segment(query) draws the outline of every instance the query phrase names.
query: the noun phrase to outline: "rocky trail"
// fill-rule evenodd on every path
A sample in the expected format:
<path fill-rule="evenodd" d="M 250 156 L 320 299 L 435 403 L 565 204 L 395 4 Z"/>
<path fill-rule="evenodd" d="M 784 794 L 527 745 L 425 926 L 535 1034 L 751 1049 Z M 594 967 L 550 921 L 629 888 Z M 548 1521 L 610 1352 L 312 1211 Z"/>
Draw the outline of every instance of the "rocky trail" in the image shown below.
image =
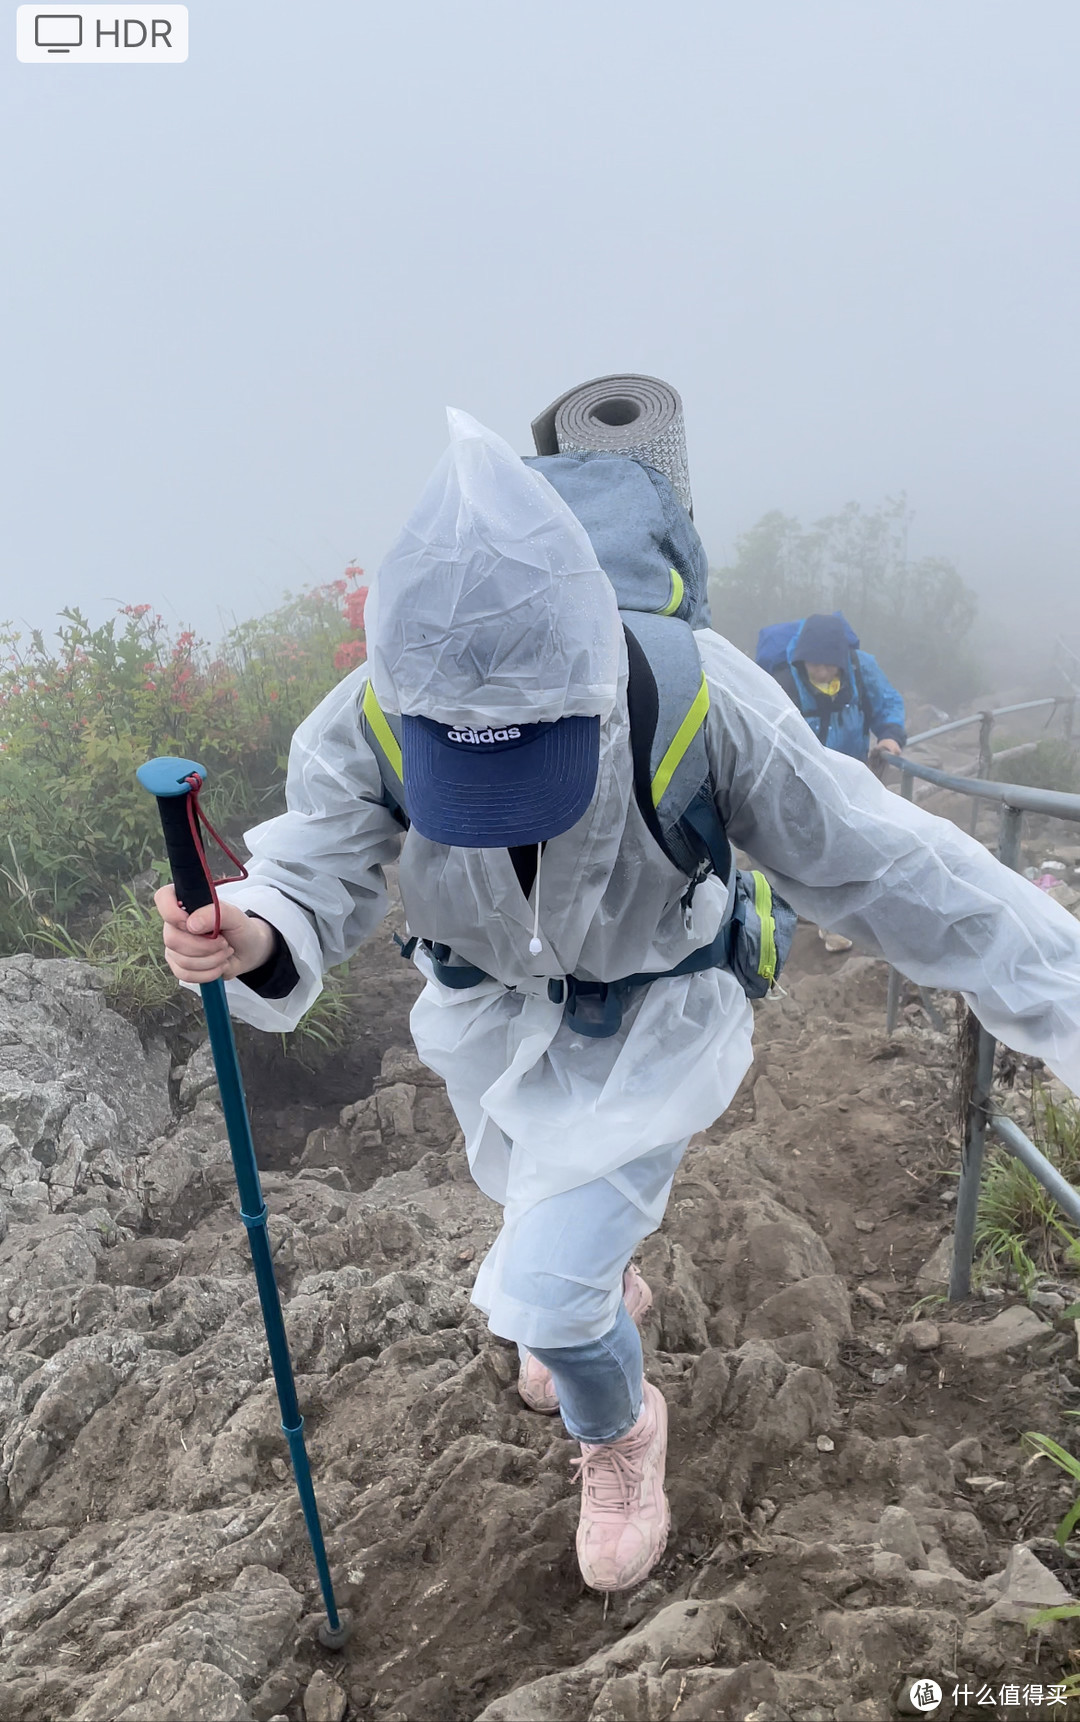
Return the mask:
<path fill-rule="evenodd" d="M 225 1136 L 205 1050 L 180 1070 L 105 1005 L 95 973 L 77 963 L 16 957 L 0 962 L 0 1707 L 4 1722 L 609 1722 L 870 1722 L 895 1716 L 904 1680 L 926 1674 L 946 1687 L 1060 1682 L 1071 1667 L 1072 1627 L 1026 1630 L 1033 1607 L 1080 1591 L 1050 1533 L 1072 1496 L 1067 1480 L 1020 1448 L 1025 1429 L 1068 1439 L 1064 1411 L 1080 1406 L 1080 1368 L 1072 1325 L 1001 1294 L 945 1310 L 939 1299 L 952 1212 L 954 1021 L 936 1033 L 912 990 L 892 1042 L 884 1036 L 886 969 L 868 958 L 827 956 L 813 929 L 801 928 L 784 995 L 757 1006 L 757 1062 L 730 1113 L 687 1154 L 663 1228 L 639 1254 L 656 1301 L 645 1335 L 648 1370 L 670 1402 L 672 1537 L 661 1565 L 640 1592 L 604 1602 L 582 1588 L 572 1551 L 577 1502 L 563 1428 L 519 1403 L 514 1351 L 491 1338 L 467 1294 L 498 1214 L 472 1186 L 444 1091 L 408 1050 L 404 1016 L 414 979 L 385 936 L 362 960 L 375 1085 L 265 1176 L 274 1249 L 332 1566 L 354 1632 L 341 1657 L 318 1646 L 319 1599 L 278 1418 Z M 947 1696 L 936 1715 L 995 1715 Z"/>

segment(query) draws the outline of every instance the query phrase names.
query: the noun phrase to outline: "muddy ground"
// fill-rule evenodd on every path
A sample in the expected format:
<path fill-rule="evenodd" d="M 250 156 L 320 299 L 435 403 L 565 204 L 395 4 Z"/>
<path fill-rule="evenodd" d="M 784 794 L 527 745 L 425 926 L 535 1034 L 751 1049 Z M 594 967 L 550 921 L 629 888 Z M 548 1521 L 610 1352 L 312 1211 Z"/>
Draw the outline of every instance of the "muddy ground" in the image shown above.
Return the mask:
<path fill-rule="evenodd" d="M 1070 1443 L 1080 1396 L 1076 1334 L 1052 1289 L 1035 1310 L 999 1287 L 959 1308 L 943 1306 L 943 1265 L 955 1188 L 955 1005 L 940 996 L 941 1032 L 909 988 L 893 1040 L 884 1035 L 886 969 L 869 958 L 827 955 L 812 928 L 801 928 L 782 995 L 757 1006 L 757 1062 L 726 1118 L 692 1144 L 662 1227 L 639 1254 L 656 1300 L 645 1334 L 647 1369 L 670 1403 L 672 1539 L 650 1582 L 609 1605 L 583 1588 L 572 1553 L 577 1503 L 562 1426 L 520 1405 L 514 1352 L 489 1336 L 467 1295 L 499 1215 L 471 1185 L 446 1095 L 408 1050 L 406 1020 L 417 981 L 385 934 L 357 961 L 358 1052 L 332 1069 L 333 1091 L 249 1057 L 253 1112 L 275 1131 L 265 1179 L 274 1248 L 333 1570 L 353 1636 L 338 1657 L 318 1646 L 319 1598 L 286 1460 L 219 1111 L 203 1051 L 181 1071 L 103 1005 L 98 979 L 81 964 L 14 958 L 0 963 L 0 1711 L 5 1722 L 608 1722 L 711 1721 L 872 1722 L 911 1712 L 901 1695 L 913 1676 L 936 1677 L 947 1693 L 936 1716 L 1066 1715 L 1060 1706 L 987 1703 L 1010 1682 L 1047 1689 L 1073 1669 L 1073 1628 L 1027 1629 L 1034 1606 L 1080 1593 L 1071 1562 L 1049 1540 L 1073 1490 L 1047 1463 L 1030 1464 L 1019 1437 L 1037 1429 Z M 1023 1081 L 1009 1101 L 1024 1117 Z"/>

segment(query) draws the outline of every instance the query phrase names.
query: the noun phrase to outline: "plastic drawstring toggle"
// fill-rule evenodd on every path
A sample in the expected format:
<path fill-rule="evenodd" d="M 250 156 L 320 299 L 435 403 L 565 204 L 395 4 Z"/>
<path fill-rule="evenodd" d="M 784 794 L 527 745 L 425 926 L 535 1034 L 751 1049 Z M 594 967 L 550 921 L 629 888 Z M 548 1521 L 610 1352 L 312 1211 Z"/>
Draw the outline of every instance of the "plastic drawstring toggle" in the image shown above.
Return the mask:
<path fill-rule="evenodd" d="M 203 781 L 197 772 L 184 779 L 190 787 L 187 802 L 187 815 L 193 842 L 211 897 L 214 909 L 214 928 L 205 937 L 216 940 L 220 932 L 221 910 L 216 888 L 222 884 L 241 881 L 248 878 L 248 870 L 207 819 L 198 800 Z M 201 835 L 203 827 L 207 831 L 224 855 L 239 869 L 238 873 L 215 879 L 210 869 Z"/>
<path fill-rule="evenodd" d="M 543 945 L 539 935 L 540 897 L 540 878 L 543 847 L 542 841 L 537 843 L 537 861 L 535 885 L 534 919 L 533 932 L 529 947 L 530 955 L 536 956 L 543 952 Z"/>

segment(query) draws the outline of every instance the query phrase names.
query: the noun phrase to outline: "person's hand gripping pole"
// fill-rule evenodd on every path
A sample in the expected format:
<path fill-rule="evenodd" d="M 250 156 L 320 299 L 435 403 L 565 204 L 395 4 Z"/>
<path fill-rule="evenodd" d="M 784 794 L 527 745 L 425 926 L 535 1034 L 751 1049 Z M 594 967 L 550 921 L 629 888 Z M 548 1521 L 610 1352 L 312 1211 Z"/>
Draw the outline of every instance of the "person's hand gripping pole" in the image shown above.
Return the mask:
<path fill-rule="evenodd" d="M 220 905 L 201 837 L 203 827 L 217 838 L 200 813 L 198 798 L 205 776 L 204 768 L 192 761 L 158 757 L 137 770 L 138 780 L 157 800 L 179 913 L 162 916 L 175 929 L 199 910 L 214 908 L 205 932 L 195 928 L 183 934 L 187 944 L 197 937 L 204 938 L 210 963 L 200 969 L 195 952 L 173 951 L 174 972 L 190 963 L 200 986 L 240 1200 L 241 1218 L 247 1231 L 285 1436 L 328 1619 L 319 1629 L 319 1638 L 326 1648 L 341 1649 L 347 1635 L 336 1605 L 306 1447 L 268 1237 L 266 1205 L 262 1193 L 224 983 L 238 959 L 225 922 L 228 905 Z M 243 968 L 254 966 L 241 958 Z"/>

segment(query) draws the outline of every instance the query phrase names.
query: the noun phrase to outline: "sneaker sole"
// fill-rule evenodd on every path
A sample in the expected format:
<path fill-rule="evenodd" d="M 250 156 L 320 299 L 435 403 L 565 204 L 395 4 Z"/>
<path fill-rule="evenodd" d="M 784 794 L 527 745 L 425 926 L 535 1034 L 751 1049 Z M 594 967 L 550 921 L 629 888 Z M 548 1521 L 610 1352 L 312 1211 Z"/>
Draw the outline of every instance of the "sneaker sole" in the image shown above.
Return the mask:
<path fill-rule="evenodd" d="M 643 1583 L 655 1569 L 665 1552 L 670 1533 L 670 1509 L 667 1504 L 665 1495 L 665 1510 L 662 1525 L 662 1539 L 653 1558 L 640 1566 L 631 1577 L 625 1579 L 617 1586 L 601 1586 L 584 1581 L 587 1587 L 601 1595 L 614 1595 L 633 1589 Z"/>

